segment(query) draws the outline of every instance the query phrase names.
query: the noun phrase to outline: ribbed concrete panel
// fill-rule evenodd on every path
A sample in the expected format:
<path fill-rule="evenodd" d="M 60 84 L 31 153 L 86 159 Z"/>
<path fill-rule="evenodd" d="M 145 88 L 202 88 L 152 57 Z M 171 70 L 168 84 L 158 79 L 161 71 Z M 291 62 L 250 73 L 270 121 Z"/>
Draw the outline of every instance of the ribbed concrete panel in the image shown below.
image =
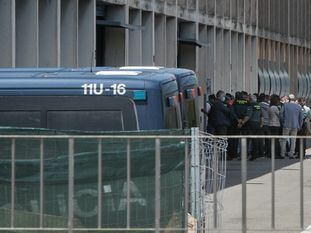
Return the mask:
<path fill-rule="evenodd" d="M 224 73 L 224 46 L 223 29 L 217 29 L 216 32 L 216 62 L 215 67 L 216 65 L 215 82 L 215 86 L 216 90 L 222 90 L 224 87 L 225 80 Z"/>
<path fill-rule="evenodd" d="M 38 53 L 39 45 L 38 40 L 39 24 L 38 20 L 39 16 L 38 8 L 39 8 L 38 4 L 38 0 L 16 0 L 16 67 L 38 67 Z"/>
<path fill-rule="evenodd" d="M 285 1 L 280 0 L 279 4 L 280 8 L 279 15 L 280 13 L 280 24 L 281 30 L 280 30 L 283 35 L 287 35 L 288 33 L 288 7 L 287 0 Z"/>
<path fill-rule="evenodd" d="M 142 30 L 138 29 L 136 30 L 129 30 L 129 65 L 142 65 Z M 137 10 L 131 9 L 129 15 L 129 21 L 130 25 L 139 26 L 141 26 L 142 22 L 142 19 L 141 10 Z"/>
<path fill-rule="evenodd" d="M 251 0 L 250 5 L 251 3 L 251 15 L 250 24 L 254 26 L 256 26 L 257 22 L 257 1 L 255 0 Z"/>
<path fill-rule="evenodd" d="M 239 83 L 238 76 L 238 33 L 234 32 L 232 32 L 231 35 L 231 60 L 232 64 L 231 77 L 231 86 L 233 91 L 237 91 L 242 89 L 238 89 L 238 81 Z"/>
<path fill-rule="evenodd" d="M 214 86 L 215 68 L 215 28 L 213 27 L 208 27 L 207 30 L 207 39 L 208 43 L 207 50 L 207 86 L 208 94 L 210 94 L 215 90 Z"/>
<path fill-rule="evenodd" d="M 252 88 L 253 89 L 251 85 L 252 83 L 252 77 L 253 79 L 251 72 L 251 63 L 252 59 L 251 48 L 251 40 L 250 36 L 245 36 L 245 90 L 249 92 L 252 92 Z"/>
<path fill-rule="evenodd" d="M 225 0 L 217 0 L 216 3 L 216 16 L 219 17 L 224 17 L 224 13 L 225 7 L 224 8 L 225 4 Z"/>
<path fill-rule="evenodd" d="M 223 68 L 224 72 L 224 86 L 223 88 L 225 92 L 229 92 L 230 93 L 232 92 L 231 77 L 231 31 L 227 30 L 224 30 L 223 38 L 224 58 Z"/>
<path fill-rule="evenodd" d="M 95 42 L 96 12 L 96 0 L 79 0 L 78 21 L 78 28 L 79 26 L 78 35 L 78 58 L 79 66 L 91 66 L 91 64 L 95 64 L 95 50 L 96 46 Z"/>
<path fill-rule="evenodd" d="M 165 66 L 166 64 L 166 19 L 165 15 L 157 15 L 156 13 L 155 18 L 155 52 L 156 50 L 155 57 L 155 65 L 160 66 Z"/>
<path fill-rule="evenodd" d="M 258 26 L 260 29 L 264 29 L 265 25 L 265 18 L 264 13 L 265 15 L 264 1 L 267 1 L 265 0 L 258 0 Z"/>
<path fill-rule="evenodd" d="M 241 34 L 238 34 L 238 67 L 237 90 L 242 91 L 240 90 L 245 90 L 245 52 L 245 35 Z"/>
<path fill-rule="evenodd" d="M 238 6 L 237 4 L 238 16 L 238 22 L 242 24 L 244 23 L 244 0 L 237 0 Z"/>
<path fill-rule="evenodd" d="M 202 14 L 207 14 L 207 1 L 205 0 L 198 0 L 199 2 L 199 12 Z"/>
<path fill-rule="evenodd" d="M 60 0 L 56 0 L 52 1 L 48 0 L 40 0 L 39 3 L 39 67 L 60 67 L 60 15 L 61 17 L 60 10 Z"/>
<path fill-rule="evenodd" d="M 247 25 L 251 25 L 251 0 L 244 0 L 244 6 L 245 18 L 245 22 Z"/>
<path fill-rule="evenodd" d="M 215 0 L 206 0 L 207 2 L 207 13 L 210 15 L 214 15 L 215 13 L 216 6 L 215 2 L 216 4 Z"/>
<path fill-rule="evenodd" d="M 143 11 L 142 14 L 142 25 L 144 29 L 142 31 L 142 61 L 143 65 L 153 65 L 154 63 L 154 13 L 150 12 Z"/>
<path fill-rule="evenodd" d="M 0 55 L 1 53 L 0 60 L 0 67 L 14 67 L 15 65 L 15 1 L 7 0 L 0 0 Z"/>
<path fill-rule="evenodd" d="M 250 78 L 251 84 L 250 83 L 251 89 L 251 93 L 257 93 L 258 91 L 258 82 L 257 78 L 258 62 L 258 56 L 257 52 L 258 46 L 258 40 L 256 37 L 252 37 L 251 40 L 251 80 Z"/>
<path fill-rule="evenodd" d="M 178 45 L 177 38 L 177 18 L 173 17 L 167 17 L 166 20 L 166 66 L 169 67 L 176 67 L 177 65 L 177 43 Z"/>
<path fill-rule="evenodd" d="M 231 18 L 235 23 L 237 20 L 237 0 L 231 0 L 230 3 L 230 14 Z"/>
<path fill-rule="evenodd" d="M 199 25 L 199 39 L 202 44 L 203 42 L 203 46 L 200 48 L 199 49 L 199 58 L 198 76 L 200 77 L 199 81 L 199 85 L 204 89 L 202 90 L 206 90 L 207 84 L 207 79 L 208 75 L 207 70 L 207 55 L 208 57 L 207 51 L 209 44 L 208 46 L 207 30 L 207 26 L 205 25 Z"/>
<path fill-rule="evenodd" d="M 196 10 L 196 4 L 198 0 L 188 0 L 188 9 L 191 10 Z"/>
<path fill-rule="evenodd" d="M 182 8 L 187 8 L 187 0 L 177 0 L 178 2 L 178 6 Z"/>
<path fill-rule="evenodd" d="M 66 67 L 78 67 L 78 1 L 74 0 L 61 0 L 61 33 L 60 37 L 61 43 L 61 66 Z"/>

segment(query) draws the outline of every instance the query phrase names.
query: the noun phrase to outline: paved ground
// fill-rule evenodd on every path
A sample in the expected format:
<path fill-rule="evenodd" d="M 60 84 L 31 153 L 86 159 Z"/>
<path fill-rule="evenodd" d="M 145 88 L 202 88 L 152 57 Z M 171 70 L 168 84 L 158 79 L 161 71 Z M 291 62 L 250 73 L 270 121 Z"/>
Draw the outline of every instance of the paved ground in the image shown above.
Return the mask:
<path fill-rule="evenodd" d="M 292 159 L 276 160 L 276 211 L 276 228 L 273 232 L 270 228 L 271 224 L 271 160 L 263 158 L 248 162 L 247 203 L 247 227 L 249 233 L 264 232 L 272 232 L 292 233 L 301 232 L 311 225 L 311 160 L 309 156 L 304 162 L 304 229 L 300 230 L 300 211 L 299 207 L 300 193 L 299 184 L 300 164 L 297 159 Z M 227 181 L 223 196 L 223 203 L 224 209 L 222 213 L 222 232 L 227 233 L 241 232 L 241 188 L 240 179 L 241 181 L 240 161 L 228 161 L 227 172 Z M 305 232 L 311 232 L 310 230 Z"/>

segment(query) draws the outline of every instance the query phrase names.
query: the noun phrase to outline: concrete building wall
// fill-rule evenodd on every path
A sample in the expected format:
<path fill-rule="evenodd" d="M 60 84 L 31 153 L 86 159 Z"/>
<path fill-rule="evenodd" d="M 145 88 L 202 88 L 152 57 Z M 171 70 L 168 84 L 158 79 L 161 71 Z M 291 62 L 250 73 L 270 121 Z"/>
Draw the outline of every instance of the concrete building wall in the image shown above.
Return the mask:
<path fill-rule="evenodd" d="M 275 85 L 282 82 L 283 74 L 288 73 L 291 92 L 297 92 L 299 83 L 311 83 L 300 79 L 298 74 L 311 79 L 311 29 L 311 2 L 306 0 L 143 0 L 5 0 L 0 0 L 0 67 L 56 67 L 65 66 L 73 67 L 90 66 L 95 64 L 104 66 L 139 65 L 156 65 L 172 67 L 184 67 L 192 69 L 197 72 L 204 90 L 212 92 L 222 89 L 233 94 L 236 90 L 258 91 L 258 74 L 264 70 L 273 74 L 270 78 Z M 280 92 L 279 87 L 267 89 L 266 92 Z"/>

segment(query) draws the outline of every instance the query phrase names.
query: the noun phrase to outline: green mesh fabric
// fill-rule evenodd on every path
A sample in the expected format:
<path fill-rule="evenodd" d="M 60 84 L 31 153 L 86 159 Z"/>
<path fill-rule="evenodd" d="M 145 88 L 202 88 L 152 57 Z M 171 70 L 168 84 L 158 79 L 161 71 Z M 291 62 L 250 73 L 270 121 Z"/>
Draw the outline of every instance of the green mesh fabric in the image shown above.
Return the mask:
<path fill-rule="evenodd" d="M 74 144 L 74 227 L 91 228 L 98 226 L 98 213 L 101 212 L 103 228 L 126 228 L 127 210 L 126 198 L 127 190 L 127 139 L 113 139 L 113 135 L 189 135 L 190 131 L 162 131 L 130 132 L 96 132 L 96 135 L 111 135 L 110 139 L 102 139 L 102 208 L 98 210 L 98 139 L 75 139 Z M 130 139 L 130 164 L 131 170 L 130 194 L 130 223 L 131 227 L 155 227 L 155 139 Z M 15 144 L 15 227 L 39 227 L 40 195 L 40 139 L 16 139 Z M 44 227 L 67 227 L 68 205 L 68 139 L 44 139 L 44 188 L 43 221 Z M 184 218 L 185 214 L 184 203 L 184 158 L 185 142 L 180 139 L 161 139 L 161 227 L 184 227 Z M 11 139 L 0 139 L 0 227 L 10 227 L 11 205 Z M 1 135 L 84 135 L 94 134 L 92 132 L 60 131 L 37 129 L 7 128 L 0 128 Z"/>

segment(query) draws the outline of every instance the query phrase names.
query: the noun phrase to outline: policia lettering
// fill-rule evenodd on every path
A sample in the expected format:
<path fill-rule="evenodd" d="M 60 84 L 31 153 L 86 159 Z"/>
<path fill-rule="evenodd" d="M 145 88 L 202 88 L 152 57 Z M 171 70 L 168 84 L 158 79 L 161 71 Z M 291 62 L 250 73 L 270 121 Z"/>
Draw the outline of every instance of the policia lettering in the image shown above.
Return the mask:
<path fill-rule="evenodd" d="M 93 217 L 98 215 L 98 208 L 97 204 L 94 205 L 87 209 L 83 208 L 80 204 L 81 201 L 91 198 L 96 204 L 98 197 L 98 193 L 97 189 L 87 188 L 75 192 L 74 201 L 74 215 L 78 217 L 89 218 Z M 124 182 L 120 198 L 116 200 L 113 196 L 112 190 L 110 185 L 103 185 L 103 195 L 105 195 L 104 201 L 108 207 L 110 211 L 114 212 L 126 210 L 127 202 L 127 182 Z M 129 202 L 132 204 L 136 204 L 146 208 L 147 202 L 134 182 L 130 181 L 130 197 Z M 62 193 L 56 194 L 56 204 L 58 208 L 59 214 L 62 216 L 68 216 L 67 201 L 66 194 Z M 29 200 L 30 206 L 29 204 L 30 210 L 27 207 L 16 204 L 16 209 L 23 211 L 29 211 L 36 213 L 39 213 L 39 199 Z M 10 208 L 12 203 L 7 203 L 0 207 L 1 208 Z"/>
<path fill-rule="evenodd" d="M 80 86 L 82 87 L 84 91 L 84 95 L 101 95 L 105 93 L 103 92 L 108 92 L 112 90 L 114 96 L 115 95 L 124 95 L 126 92 L 126 85 L 121 83 L 122 84 L 113 84 L 109 87 L 111 88 L 104 88 L 104 84 L 98 84 L 94 83 L 88 84 L 87 83 Z"/>

